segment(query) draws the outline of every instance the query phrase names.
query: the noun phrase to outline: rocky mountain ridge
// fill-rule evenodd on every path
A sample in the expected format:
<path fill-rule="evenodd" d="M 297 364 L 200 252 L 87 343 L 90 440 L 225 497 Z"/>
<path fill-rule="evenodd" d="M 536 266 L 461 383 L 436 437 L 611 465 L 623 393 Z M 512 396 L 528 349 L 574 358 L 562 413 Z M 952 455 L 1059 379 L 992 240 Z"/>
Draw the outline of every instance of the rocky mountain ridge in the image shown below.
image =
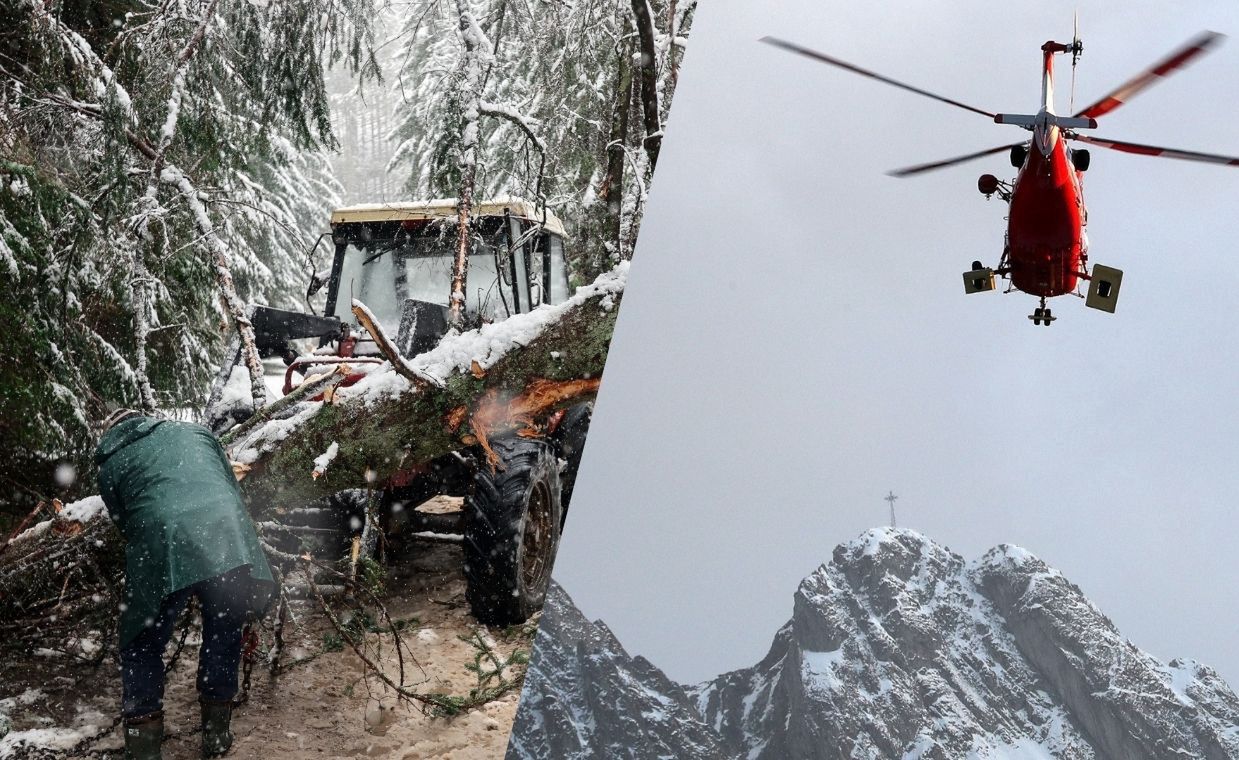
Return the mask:
<path fill-rule="evenodd" d="M 1160 662 L 1124 639 L 1111 622 L 1065 577 L 1028 552 L 1005 544 L 970 562 L 911 530 L 875 529 L 835 549 L 832 560 L 803 580 L 795 594 L 792 619 L 777 632 L 768 655 L 755 665 L 689 688 L 675 684 L 644 659 L 630 657 L 601 623 L 588 623 L 559 590 L 548 605 L 508 754 L 513 759 L 557 757 L 831 758 L 1239 758 L 1239 698 L 1212 669 L 1192 661 Z M 533 749 L 554 745 L 550 755 Z"/>
<path fill-rule="evenodd" d="M 641 656 L 631 657 L 603 623 L 587 621 L 561 587 L 553 583 L 548 593 L 506 757 L 527 760 L 559 760 L 565 758 L 699 758 L 703 760 L 724 760 L 731 757 L 714 731 L 702 722 L 687 692 Z"/>

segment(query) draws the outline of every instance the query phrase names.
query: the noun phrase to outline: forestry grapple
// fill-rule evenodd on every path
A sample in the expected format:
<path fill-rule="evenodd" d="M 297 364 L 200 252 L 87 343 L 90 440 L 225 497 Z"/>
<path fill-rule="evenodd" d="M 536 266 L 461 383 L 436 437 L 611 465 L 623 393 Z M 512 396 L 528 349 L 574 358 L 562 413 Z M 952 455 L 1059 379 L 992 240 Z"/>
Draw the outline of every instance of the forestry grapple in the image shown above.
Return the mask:
<path fill-rule="evenodd" d="M 470 445 L 426 464 L 399 472 L 369 491 L 340 491 L 325 504 L 290 511 L 285 520 L 291 534 L 326 536 L 331 546 L 352 545 L 355 554 L 369 514 L 390 542 L 411 539 L 461 541 L 468 600 L 475 616 L 484 624 L 520 623 L 542 606 L 590 418 L 590 404 L 580 404 L 539 421 L 544 438 L 504 437 L 488 441 L 493 457 Z M 351 310 L 354 298 L 366 305 L 406 359 L 434 348 L 448 331 L 450 294 L 457 237 L 455 200 L 424 202 L 361 205 L 335 210 L 331 221 L 332 267 L 312 276 L 306 299 L 327 287 L 325 315 L 305 314 L 258 306 L 251 308 L 257 346 L 264 357 L 281 356 L 287 365 L 283 393 L 290 393 L 305 376 L 346 358 L 352 364 L 384 361 L 383 352 Z M 551 212 L 517 198 L 474 204 L 464 313 L 467 326 L 499 321 L 546 303 L 559 304 L 570 296 L 564 253 L 564 226 Z M 208 405 L 208 423 L 220 434 L 253 412 Z M 437 496 L 464 497 L 464 511 L 439 513 L 417 509 Z M 293 342 L 317 337 L 319 347 L 308 355 Z M 238 348 L 220 376 L 227 379 L 240 360 Z"/>

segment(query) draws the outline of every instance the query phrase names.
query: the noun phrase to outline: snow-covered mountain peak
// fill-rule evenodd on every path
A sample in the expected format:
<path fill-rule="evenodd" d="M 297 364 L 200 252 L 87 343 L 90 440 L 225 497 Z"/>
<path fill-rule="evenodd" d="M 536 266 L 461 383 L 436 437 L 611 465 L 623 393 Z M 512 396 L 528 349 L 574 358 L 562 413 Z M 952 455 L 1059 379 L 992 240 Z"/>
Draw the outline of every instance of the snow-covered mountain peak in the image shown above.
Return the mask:
<path fill-rule="evenodd" d="M 970 562 L 915 531 L 880 527 L 835 548 L 832 560 L 806 577 L 795 592 L 792 619 L 778 630 L 768 654 L 757 664 L 688 689 L 674 685 L 646 660 L 628 657 L 604 628 L 575 631 L 603 647 L 586 657 L 583 643 L 572 658 L 563 658 L 565 644 L 540 641 L 533 671 L 557 666 L 559 676 L 534 682 L 555 684 L 554 700 L 523 701 L 516 729 L 547 725 L 530 723 L 525 710 L 553 715 L 572 704 L 578 725 L 607 724 L 624 728 L 626 757 L 871 758 L 1239 758 L 1239 698 L 1212 669 L 1187 659 L 1164 664 L 1128 642 L 1074 584 L 1033 554 L 1017 546 L 1001 545 Z M 583 744 L 563 757 L 591 757 L 602 747 Z M 630 704 L 641 713 L 625 723 L 620 714 Z M 579 663 L 608 676 L 589 676 Z M 546 740 L 532 733 L 523 746 Z"/>
<path fill-rule="evenodd" d="M 971 563 L 915 531 L 882 527 L 836 548 L 832 561 L 805 578 L 796 593 L 792 621 L 780 631 L 770 654 L 754 668 L 726 674 L 698 691 L 697 704 L 738 753 L 752 757 L 1006 757 L 1034 751 L 1048 757 L 1161 757 L 1170 749 L 1195 757 L 1239 757 L 1239 700 L 1212 671 L 1192 663 L 1163 665 L 1128 642 L 1075 585 L 1024 548 L 1002 544 Z"/>
<path fill-rule="evenodd" d="M 1061 577 L 1061 573 L 1048 565 L 1036 555 L 1021 547 L 1010 544 L 1001 544 L 986 552 L 981 558 L 970 563 L 974 570 L 996 572 L 1003 571 L 1020 572 L 1056 576 Z"/>
<path fill-rule="evenodd" d="M 838 571 L 852 581 L 871 586 L 884 582 L 917 586 L 959 571 L 963 566 L 962 559 L 916 531 L 888 527 L 871 529 L 857 539 L 840 545 L 834 550 L 832 562 L 823 566 L 802 583 L 812 585 L 816 577 Z"/>

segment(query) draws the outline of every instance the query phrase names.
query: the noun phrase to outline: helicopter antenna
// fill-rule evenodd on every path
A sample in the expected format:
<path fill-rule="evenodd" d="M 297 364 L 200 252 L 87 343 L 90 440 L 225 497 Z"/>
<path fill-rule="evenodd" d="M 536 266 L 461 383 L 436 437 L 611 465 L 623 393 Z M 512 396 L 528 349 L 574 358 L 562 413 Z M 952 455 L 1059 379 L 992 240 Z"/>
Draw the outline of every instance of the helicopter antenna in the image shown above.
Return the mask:
<path fill-rule="evenodd" d="M 1078 11 L 1073 11 L 1073 41 L 1071 50 L 1072 54 L 1072 74 L 1069 101 L 1069 112 L 1074 113 L 1074 99 L 1076 79 L 1076 66 L 1083 49 L 1082 42 L 1079 35 L 1078 18 Z"/>
<path fill-rule="evenodd" d="M 888 491 L 888 495 L 883 499 L 888 502 L 890 510 L 890 519 L 892 528 L 896 528 L 896 519 L 894 502 L 899 498 L 897 495 L 893 494 L 893 491 Z"/>

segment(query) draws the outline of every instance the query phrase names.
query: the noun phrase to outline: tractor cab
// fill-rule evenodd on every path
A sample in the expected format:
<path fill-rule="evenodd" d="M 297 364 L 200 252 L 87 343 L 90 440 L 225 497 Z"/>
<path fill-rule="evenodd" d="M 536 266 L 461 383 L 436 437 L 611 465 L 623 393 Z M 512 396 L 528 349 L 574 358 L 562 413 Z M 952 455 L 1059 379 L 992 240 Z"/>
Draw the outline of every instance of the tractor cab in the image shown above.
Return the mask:
<path fill-rule="evenodd" d="M 415 301 L 426 314 L 438 310 L 446 321 L 458 237 L 455 199 L 426 202 L 356 206 L 336 210 L 331 217 L 335 254 L 328 287 L 327 314 L 355 327 L 351 304 L 354 298 L 364 302 L 391 335 L 397 335 L 408 300 Z M 545 303 L 556 304 L 568 299 L 568 282 L 564 256 L 564 227 L 552 213 L 543 214 L 530 203 L 515 199 L 478 203 L 473 212 L 465 298 L 466 322 L 472 326 L 505 319 L 513 314 L 527 312 Z"/>
<path fill-rule="evenodd" d="M 434 347 L 447 331 L 452 278 L 458 238 L 456 200 L 445 199 L 432 201 L 357 205 L 334 210 L 331 220 L 331 238 L 334 248 L 331 269 L 312 276 L 307 298 L 327 287 L 325 314 L 321 317 L 261 307 L 253 316 L 260 350 L 267 355 L 282 355 L 290 363 L 301 353 L 288 342 L 298 338 L 319 337 L 321 356 L 329 345 L 340 356 L 376 356 L 381 353 L 369 334 L 359 326 L 351 308 L 354 298 L 366 305 L 403 355 L 409 358 Z M 502 198 L 474 204 L 472 211 L 464 312 L 465 327 L 470 328 L 533 310 L 542 304 L 559 304 L 571 296 L 564 251 L 564 226 L 553 213 L 518 198 Z"/>

